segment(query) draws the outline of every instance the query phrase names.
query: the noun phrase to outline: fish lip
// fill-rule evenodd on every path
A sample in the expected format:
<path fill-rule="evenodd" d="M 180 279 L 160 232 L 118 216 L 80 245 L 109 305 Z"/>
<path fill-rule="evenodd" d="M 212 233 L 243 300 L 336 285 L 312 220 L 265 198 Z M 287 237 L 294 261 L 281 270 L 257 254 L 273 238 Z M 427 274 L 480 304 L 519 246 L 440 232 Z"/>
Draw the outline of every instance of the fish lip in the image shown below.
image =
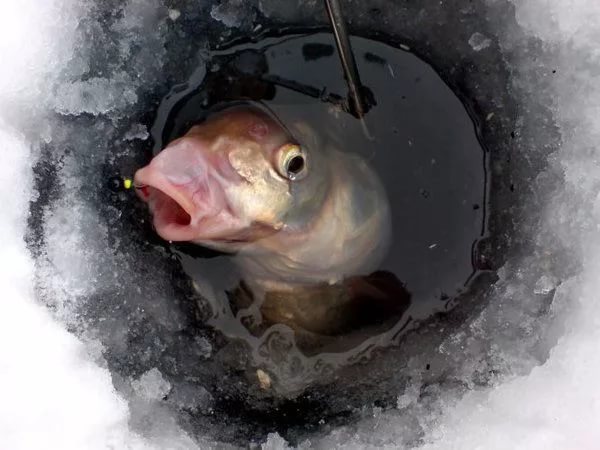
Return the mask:
<path fill-rule="evenodd" d="M 167 241 L 194 241 L 202 230 L 203 221 L 212 216 L 204 212 L 200 212 L 192 197 L 186 194 L 180 186 L 168 180 L 165 176 L 151 164 L 138 170 L 134 177 L 134 185 L 138 196 L 147 203 L 152 214 L 154 227 L 159 235 Z M 173 213 L 178 211 L 172 209 L 174 204 L 189 216 L 189 223 L 178 223 Z M 171 205 L 165 205 L 164 201 L 171 201 Z M 143 188 L 151 188 L 149 192 Z M 163 205 L 156 205 L 162 201 Z"/>

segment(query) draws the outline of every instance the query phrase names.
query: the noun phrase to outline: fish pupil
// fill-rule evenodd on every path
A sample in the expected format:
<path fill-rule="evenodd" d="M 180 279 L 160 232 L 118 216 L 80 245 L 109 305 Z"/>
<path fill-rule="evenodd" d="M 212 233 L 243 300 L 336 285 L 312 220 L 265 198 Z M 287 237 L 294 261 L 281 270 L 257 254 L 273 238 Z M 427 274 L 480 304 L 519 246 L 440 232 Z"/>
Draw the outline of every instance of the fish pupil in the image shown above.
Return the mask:
<path fill-rule="evenodd" d="M 287 170 L 288 174 L 292 177 L 296 175 L 301 172 L 304 167 L 304 158 L 301 156 L 293 156 L 288 163 Z"/>

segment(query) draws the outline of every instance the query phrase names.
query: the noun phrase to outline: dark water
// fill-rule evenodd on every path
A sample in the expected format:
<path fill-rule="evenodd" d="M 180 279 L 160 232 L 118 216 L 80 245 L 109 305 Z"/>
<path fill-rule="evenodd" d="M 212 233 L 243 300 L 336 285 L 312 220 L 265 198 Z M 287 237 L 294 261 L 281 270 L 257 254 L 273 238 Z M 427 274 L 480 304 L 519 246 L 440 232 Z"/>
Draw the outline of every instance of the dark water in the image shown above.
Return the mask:
<path fill-rule="evenodd" d="M 376 103 L 366 116 L 367 134 L 359 120 L 338 108 L 347 93 L 332 35 L 325 33 L 263 39 L 258 43 L 244 44 L 202 55 L 207 65 L 195 72 L 186 85 L 176 86 L 161 104 L 152 132 L 157 152 L 169 141 L 185 133 L 192 124 L 203 118 L 214 105 L 244 99 L 262 102 L 284 122 L 301 120 L 340 143 L 342 150 L 357 153 L 368 159 L 379 175 L 387 191 L 392 208 L 393 240 L 381 268 L 391 272 L 404 283 L 412 298 L 410 307 L 392 335 L 396 336 L 407 320 L 421 320 L 447 308 L 451 301 L 468 290 L 469 282 L 476 273 L 472 261 L 472 248 L 485 232 L 486 178 L 485 154 L 478 140 L 474 124 L 462 103 L 431 67 L 408 51 L 363 38 L 352 39 L 363 84 L 370 90 Z M 209 297 L 224 299 L 222 292 L 238 285 L 239 278 L 227 256 L 217 256 L 187 249 L 181 253 L 184 268 L 197 282 L 200 291 Z M 241 336 L 238 323 L 225 308 L 216 314 L 214 325 L 230 335 Z"/>

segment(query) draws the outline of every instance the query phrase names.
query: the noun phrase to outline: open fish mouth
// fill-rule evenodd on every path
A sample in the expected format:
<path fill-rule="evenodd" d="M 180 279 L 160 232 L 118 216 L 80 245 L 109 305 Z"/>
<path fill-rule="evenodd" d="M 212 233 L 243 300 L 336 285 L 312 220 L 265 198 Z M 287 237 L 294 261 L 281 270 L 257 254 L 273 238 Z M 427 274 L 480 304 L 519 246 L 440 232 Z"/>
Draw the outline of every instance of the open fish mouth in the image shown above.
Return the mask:
<path fill-rule="evenodd" d="M 171 241 L 192 241 L 204 236 L 208 238 L 219 228 L 218 224 L 229 215 L 224 193 L 219 183 L 210 176 L 200 177 L 194 177 L 186 176 L 174 177 L 151 164 L 137 171 L 135 177 L 134 183 L 138 196 L 147 203 L 153 216 L 153 223 L 157 232 L 163 239 Z"/>
<path fill-rule="evenodd" d="M 216 178 L 205 172 L 204 176 L 181 176 L 175 177 L 150 164 L 136 172 L 134 184 L 137 195 L 148 204 L 156 231 L 162 238 L 168 241 L 187 241 L 201 243 L 209 241 L 222 241 L 237 237 L 248 225 L 233 213 L 230 207 L 221 182 Z"/>
<path fill-rule="evenodd" d="M 163 239 L 171 241 L 178 241 L 191 240 L 197 233 L 198 220 L 192 220 L 198 216 L 197 208 L 183 193 L 180 187 L 173 185 L 151 169 L 145 168 L 136 173 L 135 186 L 137 195 L 148 204 L 151 213 L 153 217 L 153 224 L 157 232 Z"/>
<path fill-rule="evenodd" d="M 163 192 L 159 189 L 145 185 L 135 187 L 141 197 L 148 200 L 152 205 L 152 211 L 155 218 L 156 219 L 160 218 L 161 222 L 166 225 L 176 225 L 184 227 L 190 225 L 192 220 L 191 214 L 187 211 L 175 200 L 171 197 Z"/>
<path fill-rule="evenodd" d="M 173 199 L 159 190 L 155 190 L 154 194 L 156 198 L 155 202 L 154 213 L 155 215 L 160 217 L 164 223 L 169 224 L 183 226 L 189 226 L 191 223 L 191 215 Z"/>

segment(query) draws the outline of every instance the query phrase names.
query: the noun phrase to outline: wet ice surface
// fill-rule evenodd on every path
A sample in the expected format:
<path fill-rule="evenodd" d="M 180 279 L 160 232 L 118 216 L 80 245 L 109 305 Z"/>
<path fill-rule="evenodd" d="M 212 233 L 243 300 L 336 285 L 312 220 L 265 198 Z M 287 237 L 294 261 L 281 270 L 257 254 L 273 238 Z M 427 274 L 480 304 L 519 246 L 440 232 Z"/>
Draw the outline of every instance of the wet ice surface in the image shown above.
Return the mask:
<path fill-rule="evenodd" d="M 374 27 L 428 59 L 454 89 L 464 93 L 483 122 L 482 133 L 492 152 L 492 201 L 500 207 L 491 231 L 500 237 L 482 250 L 498 268 L 498 279 L 483 297 L 457 307 L 451 321 L 436 323 L 407 339 L 403 347 L 345 375 L 335 390 L 322 390 L 313 407 L 302 409 L 308 429 L 283 421 L 262 427 L 234 417 L 240 403 L 224 408 L 215 403 L 218 388 L 233 389 L 242 377 L 225 370 L 227 359 L 214 363 L 223 342 L 195 323 L 187 312 L 186 281 L 178 277 L 177 265 L 158 241 L 146 243 L 137 221 L 140 212 L 109 182 L 115 173 L 128 173 L 151 153 L 147 140 L 125 138 L 134 123 L 150 124 L 149 112 L 172 85 L 186 81 L 197 62 L 193 56 L 225 26 L 210 17 L 210 6 L 140 1 L 88 4 L 79 10 L 65 1 L 28 1 L 4 5 L 2 59 L 15 64 L 0 76 L 3 155 L 0 192 L 6 210 L 0 222 L 2 241 L 1 381 L 9 388 L 1 406 L 2 447 L 117 448 L 211 447 L 219 441 L 252 439 L 268 448 L 303 447 L 370 446 L 446 448 L 593 448 L 598 439 L 598 326 L 596 311 L 600 247 L 598 239 L 597 102 L 600 94 L 594 80 L 600 70 L 596 50 L 600 9 L 595 2 L 528 1 L 446 2 L 421 7 L 384 1 L 352 2 L 352 29 L 363 34 Z M 325 20 L 315 1 L 297 7 L 263 0 L 257 3 L 257 20 L 312 22 Z M 491 44 L 477 52 L 469 41 L 475 32 L 490 38 Z M 353 405 L 346 416 L 326 415 L 343 409 L 346 403 Z M 27 226 L 33 261 L 22 240 Z M 29 198 L 35 200 L 28 218 L 26 205 Z M 31 174 L 32 157 L 42 161 Z M 198 377 L 181 377 L 195 371 Z"/>

